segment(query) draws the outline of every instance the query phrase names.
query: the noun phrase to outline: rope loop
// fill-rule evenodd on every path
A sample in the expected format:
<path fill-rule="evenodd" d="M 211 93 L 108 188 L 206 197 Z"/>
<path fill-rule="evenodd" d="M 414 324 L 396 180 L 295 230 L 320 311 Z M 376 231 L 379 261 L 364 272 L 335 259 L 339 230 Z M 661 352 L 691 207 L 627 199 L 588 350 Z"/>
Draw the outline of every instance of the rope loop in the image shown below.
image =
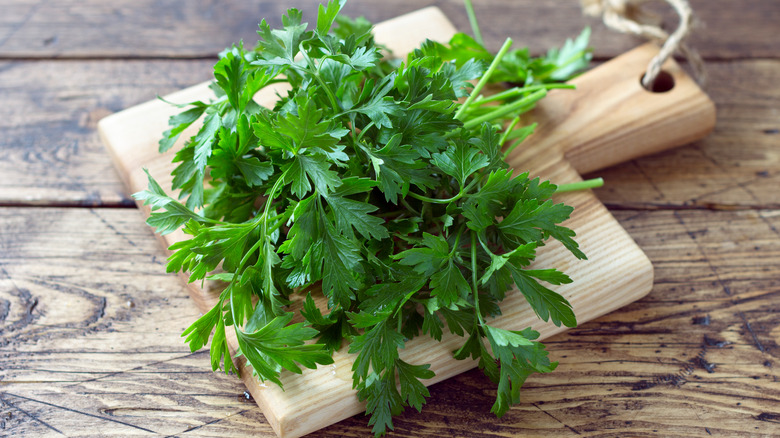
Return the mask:
<path fill-rule="evenodd" d="M 650 0 L 581 0 L 583 11 L 590 16 L 601 17 L 607 27 L 618 32 L 636 35 L 649 40 L 662 44 L 660 51 L 650 62 L 642 79 L 642 85 L 649 90 L 658 76 L 665 61 L 677 51 L 687 59 L 699 83 L 703 84 L 705 79 L 704 64 L 699 54 L 685 43 L 685 39 L 690 34 L 696 23 L 694 14 L 688 0 L 665 0 L 676 12 L 681 19 L 678 28 L 670 35 L 660 27 L 660 19 L 657 15 L 648 13 L 642 9 L 642 4 Z"/>

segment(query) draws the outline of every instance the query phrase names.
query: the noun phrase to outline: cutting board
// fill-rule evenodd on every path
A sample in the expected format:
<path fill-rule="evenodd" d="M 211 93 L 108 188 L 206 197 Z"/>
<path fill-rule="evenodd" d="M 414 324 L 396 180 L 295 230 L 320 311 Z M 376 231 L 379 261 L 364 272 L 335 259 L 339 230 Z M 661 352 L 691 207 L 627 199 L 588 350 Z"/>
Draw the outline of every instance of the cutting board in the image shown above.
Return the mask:
<path fill-rule="evenodd" d="M 653 152 L 688 143 L 706 135 L 714 127 L 714 105 L 672 60 L 664 68 L 674 78 L 674 88 L 661 94 L 644 90 L 639 83 L 641 73 L 658 48 L 647 44 L 619 57 L 575 79 L 578 90 L 552 90 L 531 116 L 540 124 L 536 132 L 514 152 L 507 162 L 518 172 L 526 170 L 559 184 L 580 181 L 579 173 L 588 172 Z M 570 301 L 580 324 L 620 308 L 646 295 L 653 286 L 653 269 L 647 257 L 591 191 L 558 194 L 556 200 L 574 206 L 574 214 L 565 225 L 575 230 L 582 249 L 588 256 L 588 261 L 579 261 L 560 245 L 553 243 L 541 248 L 535 266 L 560 269 L 572 277 L 573 283 L 554 288 Z M 260 383 L 240 359 L 240 376 L 279 437 L 299 437 L 366 410 L 352 389 L 351 368 L 353 357 L 343 349 L 334 355 L 335 364 L 305 371 L 300 375 L 284 372 L 281 377 L 285 389 Z M 99 122 L 99 131 L 129 192 L 133 193 L 147 188 L 144 167 L 165 187 L 171 187 L 171 159 L 176 147 L 166 154 L 157 153 L 157 143 L 167 125 L 167 119 L 179 110 L 157 99 L 109 116 Z M 376 38 L 395 53 L 406 54 L 426 38 L 447 42 L 456 30 L 439 9 L 431 7 L 381 23 L 375 27 Z M 422 336 L 411 340 L 400 354 L 403 360 L 413 364 L 429 363 L 436 376 L 425 383 L 429 385 L 476 367 L 476 361 L 454 361 L 452 354 L 465 340 L 446 333 L 441 343 Z M 539 321 L 520 293 L 512 290 L 501 306 L 503 315 L 489 322 L 501 328 L 519 330 L 530 326 L 539 331 L 543 340 L 567 329 Z M 190 295 L 204 313 L 214 305 L 219 292 L 210 285 L 189 284 Z M 204 83 L 164 97 L 169 101 L 181 103 L 209 99 L 212 94 Z M 258 102 L 270 106 L 275 100 L 275 90 L 265 89 L 255 97 Z M 160 238 L 165 247 L 186 237 L 179 231 Z M 198 127 L 192 127 L 181 138 L 189 138 Z M 236 339 L 229 336 L 230 345 L 235 351 Z M 147 207 L 139 205 L 144 215 L 150 214 Z M 549 355 L 555 360 L 554 348 Z"/>

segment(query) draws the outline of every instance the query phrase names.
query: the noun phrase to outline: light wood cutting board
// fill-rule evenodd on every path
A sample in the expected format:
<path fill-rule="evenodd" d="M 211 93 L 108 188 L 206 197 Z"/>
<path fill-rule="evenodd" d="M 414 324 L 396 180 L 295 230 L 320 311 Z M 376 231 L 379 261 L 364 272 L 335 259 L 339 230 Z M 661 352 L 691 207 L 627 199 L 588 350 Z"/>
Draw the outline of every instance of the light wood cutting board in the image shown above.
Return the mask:
<path fill-rule="evenodd" d="M 575 79 L 578 90 L 554 90 L 538 107 L 534 116 L 540 123 L 536 133 L 523 143 L 508 161 L 518 171 L 528 170 L 557 184 L 580 181 L 579 172 L 591 171 L 643 155 L 690 142 L 706 135 L 714 125 L 714 105 L 672 60 L 664 67 L 675 79 L 675 88 L 665 93 L 651 93 L 640 87 L 639 76 L 657 49 L 647 44 Z M 576 231 L 576 239 L 590 260 L 578 261 L 557 243 L 542 247 L 535 265 L 546 268 L 555 267 L 569 274 L 575 282 L 554 288 L 571 302 L 580 324 L 615 310 L 642 297 L 652 289 L 653 269 L 647 257 L 591 191 L 557 195 L 557 199 L 575 207 L 573 216 L 565 225 Z M 282 374 L 285 391 L 272 384 L 264 385 L 252 377 L 251 370 L 240 360 L 241 377 L 277 434 L 282 437 L 299 437 L 364 411 L 353 390 L 351 376 L 352 355 L 343 350 L 334 354 L 335 364 L 304 371 L 302 376 L 286 372 Z M 167 125 L 167 119 L 179 110 L 157 99 L 106 117 L 98 123 L 99 131 L 129 192 L 133 193 L 147 188 L 144 167 L 165 187 L 170 187 L 171 158 L 177 147 L 165 154 L 157 153 L 157 143 Z M 396 53 L 406 54 L 426 38 L 447 42 L 456 31 L 438 8 L 428 8 L 378 24 L 375 29 L 376 38 Z M 429 385 L 476 367 L 476 361 L 454 361 L 451 353 L 464 342 L 463 338 L 445 334 L 441 343 L 426 337 L 419 337 L 407 343 L 401 354 L 402 359 L 413 364 L 429 363 L 437 376 L 425 383 Z M 531 326 L 540 332 L 542 340 L 567 329 L 540 322 L 519 292 L 509 292 L 502 306 L 503 315 L 490 324 L 515 331 Z M 212 94 L 205 83 L 166 96 L 167 100 L 180 103 L 209 99 Z M 204 313 L 214 305 L 218 292 L 190 284 L 190 294 Z M 275 101 L 275 90 L 267 89 L 258 94 L 256 101 L 270 105 Z M 180 231 L 160 238 L 165 247 L 186 237 Z M 198 127 L 192 127 L 180 137 L 189 138 Z M 227 337 L 235 352 L 236 339 Z M 148 217 L 148 207 L 138 205 Z M 555 350 L 549 354 L 555 360 Z"/>

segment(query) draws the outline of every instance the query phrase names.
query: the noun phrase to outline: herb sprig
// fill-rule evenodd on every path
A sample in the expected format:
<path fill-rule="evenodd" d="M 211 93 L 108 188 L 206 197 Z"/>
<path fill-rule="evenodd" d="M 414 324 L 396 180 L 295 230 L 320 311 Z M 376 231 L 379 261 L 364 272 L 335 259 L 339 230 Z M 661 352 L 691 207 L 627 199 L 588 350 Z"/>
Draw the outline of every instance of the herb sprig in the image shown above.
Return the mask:
<path fill-rule="evenodd" d="M 392 428 L 392 417 L 410 405 L 419 411 L 429 393 L 422 381 L 434 377 L 429 364 L 409 364 L 398 356 L 408 340 L 424 334 L 440 341 L 445 329 L 466 339 L 453 357 L 477 359 L 484 373 L 499 385 L 493 412 L 500 417 L 519 400 L 519 389 L 530 374 L 556 369 L 534 330 L 510 331 L 489 324 L 508 290 L 517 287 L 541 320 L 573 327 L 577 324 L 570 302 L 547 286 L 570 283 L 569 277 L 554 268 L 528 269 L 539 247 L 552 237 L 583 260 L 572 230 L 562 226 L 573 208 L 550 201 L 557 186 L 510 170 L 504 159 L 533 129 L 533 125 L 515 129 L 521 114 L 527 111 L 552 88 L 567 88 L 561 81 L 588 64 L 587 34 L 542 58 L 530 58 L 525 50 L 509 52 L 510 40 L 496 56 L 465 34 L 458 34 L 447 44 L 428 41 L 400 62 L 383 58 L 368 22 L 339 16 L 344 0 L 320 6 L 315 28 L 310 30 L 297 9 L 288 10 L 280 30 L 261 22 L 257 48 L 250 50 L 239 44 L 223 52 L 214 68 L 213 101 L 184 104 L 160 142 L 160 152 L 173 148 L 184 130 L 202 118 L 202 127 L 175 153 L 174 199 L 149 175 L 149 189 L 133 195 L 153 208 L 148 223 L 163 235 L 181 228 L 190 238 L 172 245 L 167 271 L 188 272 L 190 281 L 217 280 L 225 283 L 217 304 L 183 332 L 193 352 L 210 342 L 211 368 L 237 372 L 226 338 L 228 327 L 236 333 L 239 349 L 259 379 L 282 385 L 278 375 L 283 369 L 295 372 L 333 362 L 332 351 L 343 348 L 354 354 L 353 385 L 366 404 L 375 435 Z M 259 106 L 252 98 L 263 87 L 282 82 L 288 85 L 272 109 Z M 520 84 L 491 96 L 480 94 L 485 83 L 508 82 Z M 306 294 L 299 312 L 305 322 L 291 323 L 296 313 L 290 305 L 294 294 Z M 320 296 L 327 301 L 327 308 L 316 306 Z"/>

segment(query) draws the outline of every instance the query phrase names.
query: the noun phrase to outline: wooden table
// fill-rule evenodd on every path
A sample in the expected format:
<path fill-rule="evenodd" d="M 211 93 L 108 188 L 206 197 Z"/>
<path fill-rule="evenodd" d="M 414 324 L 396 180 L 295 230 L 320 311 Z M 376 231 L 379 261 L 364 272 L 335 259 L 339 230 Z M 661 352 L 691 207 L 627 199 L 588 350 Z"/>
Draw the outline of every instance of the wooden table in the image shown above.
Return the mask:
<path fill-rule="evenodd" d="M 103 116 L 209 78 L 216 52 L 237 39 L 253 42 L 256 23 L 264 16 L 278 24 L 283 2 L 102 0 L 40 2 L 0 0 L 0 243 L 0 436 L 99 435 L 273 436 L 272 430 L 236 378 L 210 372 L 207 351 L 190 353 L 179 334 L 199 313 L 176 276 L 164 274 L 164 254 L 121 185 L 94 127 Z M 718 106 L 718 123 L 713 135 L 700 142 L 598 172 L 608 183 L 597 193 L 650 258 L 656 270 L 655 288 L 645 299 L 546 342 L 560 366 L 554 374 L 532 377 L 525 386 L 521 403 L 499 421 L 489 412 L 495 387 L 477 370 L 435 385 L 423 413 L 408 412 L 395 420 L 395 436 L 645 436 L 780 436 L 780 121 L 780 4 L 761 0 L 698 0 L 691 3 L 706 24 L 691 41 L 708 62 L 708 91 Z M 577 1 L 489 0 L 476 2 L 488 46 L 496 50 L 506 35 L 538 52 L 578 33 L 585 24 L 594 25 L 595 60 L 606 60 L 640 43 L 637 39 L 612 33 L 593 20 L 582 18 Z M 431 4 L 439 5 L 460 29 L 470 29 L 460 1 L 361 0 L 348 3 L 347 12 L 379 21 Z M 367 436 L 366 418 L 360 415 L 314 434 L 318 436 Z M 297 0 L 311 23 L 317 2 Z"/>

